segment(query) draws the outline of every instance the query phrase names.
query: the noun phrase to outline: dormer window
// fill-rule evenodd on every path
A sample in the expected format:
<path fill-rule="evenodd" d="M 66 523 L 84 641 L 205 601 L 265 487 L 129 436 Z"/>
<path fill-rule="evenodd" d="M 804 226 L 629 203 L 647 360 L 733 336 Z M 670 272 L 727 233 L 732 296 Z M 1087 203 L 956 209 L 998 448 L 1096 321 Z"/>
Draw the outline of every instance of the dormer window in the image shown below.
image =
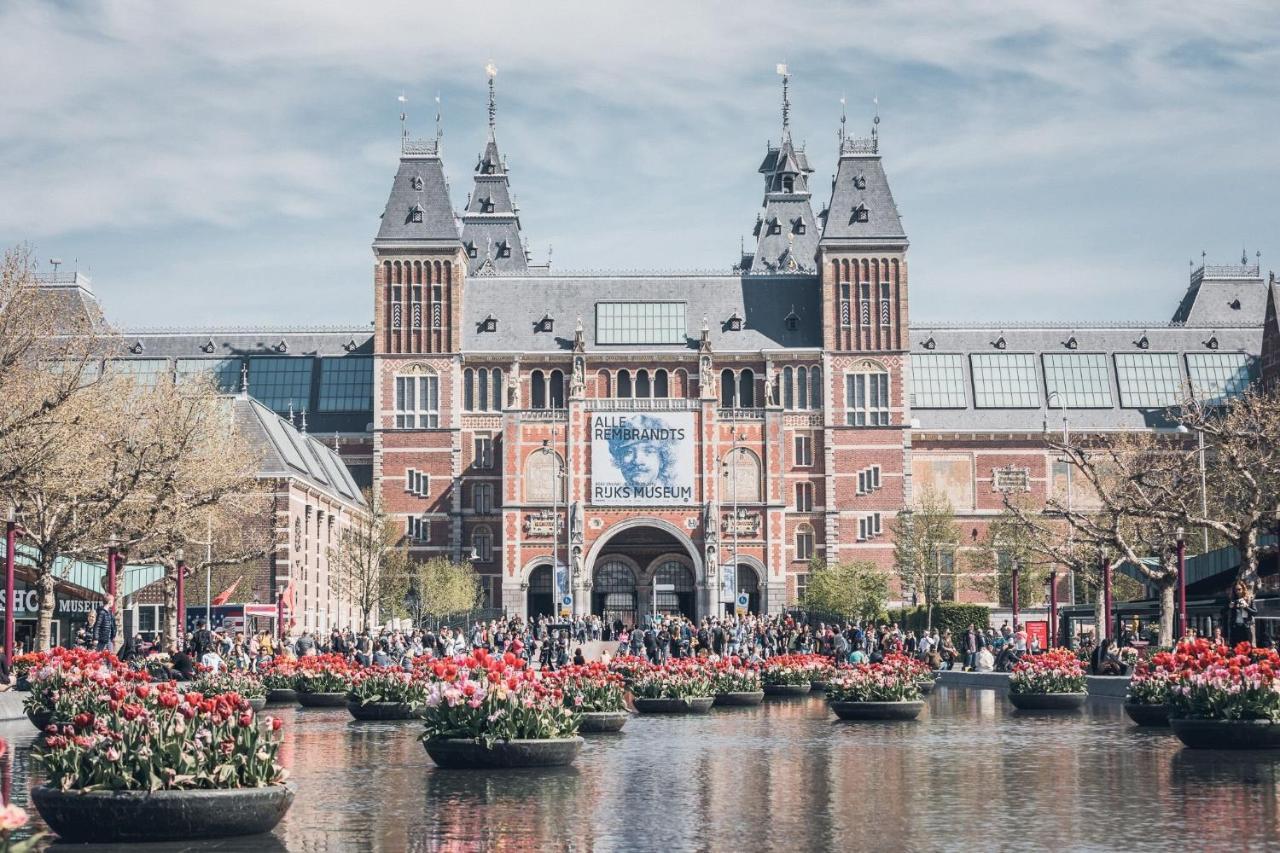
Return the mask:
<path fill-rule="evenodd" d="M 1148 337 L 1144 334 L 1136 343 L 1137 347 L 1144 350 L 1150 348 L 1150 342 Z"/>
<path fill-rule="evenodd" d="M 1002 334 L 997 340 L 993 342 L 993 345 L 996 349 L 1003 350 L 1007 348 L 1007 341 Z"/>
<path fill-rule="evenodd" d="M 424 211 L 421 205 L 415 204 L 410 208 L 409 217 L 409 221 L 413 223 L 422 223 L 423 221 Z"/>
<path fill-rule="evenodd" d="M 853 185 L 855 189 L 861 190 L 865 190 L 866 186 L 866 179 L 864 174 L 858 174 L 853 179 Z"/>
<path fill-rule="evenodd" d="M 414 175 L 411 179 L 411 185 L 414 190 L 418 191 L 422 191 L 424 187 L 424 183 L 423 178 L 419 175 Z"/>
<path fill-rule="evenodd" d="M 727 322 L 727 327 L 729 331 L 738 332 L 742 331 L 743 325 L 743 318 L 735 311 L 730 317 Z"/>
<path fill-rule="evenodd" d="M 135 355 L 140 354 L 144 351 L 145 347 L 141 340 L 137 340 L 135 343 L 128 347 L 129 351 Z"/>
<path fill-rule="evenodd" d="M 794 177 L 789 175 L 783 175 L 781 184 L 783 193 L 791 193 L 794 189 Z"/>
<path fill-rule="evenodd" d="M 768 234 L 781 234 L 781 224 L 777 217 L 771 217 L 768 221 Z"/>
<path fill-rule="evenodd" d="M 469 258 L 476 258 L 478 255 L 477 247 L 474 241 L 465 241 L 463 243 L 466 253 Z"/>
<path fill-rule="evenodd" d="M 489 333 L 493 333 L 497 331 L 497 318 L 490 314 L 479 323 L 479 331 Z"/>
<path fill-rule="evenodd" d="M 789 331 L 798 331 L 799 319 L 793 308 L 785 318 L 784 321 L 785 328 Z"/>
<path fill-rule="evenodd" d="M 496 250 L 496 257 L 501 258 L 511 257 L 511 247 L 509 242 L 505 240 L 500 240 L 495 244 Z"/>
<path fill-rule="evenodd" d="M 1235 310 L 1240 310 L 1242 306 L 1241 302 L 1237 297 L 1229 303 L 1229 307 Z"/>
<path fill-rule="evenodd" d="M 800 216 L 796 218 L 792 219 L 792 233 L 799 235 L 804 234 L 806 229 L 804 221 Z"/>
<path fill-rule="evenodd" d="M 480 212 L 485 213 L 490 213 L 494 212 L 495 206 L 491 196 L 487 196 L 479 200 L 480 206 Z"/>
<path fill-rule="evenodd" d="M 865 205 L 860 204 L 853 208 L 850 223 L 864 223 L 869 221 L 869 210 Z"/>
<path fill-rule="evenodd" d="M 554 329 L 554 320 L 549 314 L 545 314 L 536 324 L 536 331 L 539 332 L 552 333 Z"/>

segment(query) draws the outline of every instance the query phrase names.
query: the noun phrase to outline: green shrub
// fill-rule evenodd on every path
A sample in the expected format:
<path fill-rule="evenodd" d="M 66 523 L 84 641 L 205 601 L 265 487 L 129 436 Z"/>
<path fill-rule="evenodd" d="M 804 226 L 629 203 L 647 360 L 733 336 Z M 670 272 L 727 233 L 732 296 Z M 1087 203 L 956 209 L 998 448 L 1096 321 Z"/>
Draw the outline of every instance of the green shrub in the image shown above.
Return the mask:
<path fill-rule="evenodd" d="M 989 627 L 990 615 L 987 606 L 949 602 L 941 602 L 933 606 L 932 619 L 932 627 L 937 629 L 940 636 L 945 630 L 950 630 L 953 641 L 958 642 L 958 638 L 967 631 L 969 623 L 981 630 Z M 923 606 L 896 609 L 889 612 L 889 623 L 901 625 L 904 631 L 914 631 L 918 635 L 925 630 L 929 620 L 928 608 Z"/>

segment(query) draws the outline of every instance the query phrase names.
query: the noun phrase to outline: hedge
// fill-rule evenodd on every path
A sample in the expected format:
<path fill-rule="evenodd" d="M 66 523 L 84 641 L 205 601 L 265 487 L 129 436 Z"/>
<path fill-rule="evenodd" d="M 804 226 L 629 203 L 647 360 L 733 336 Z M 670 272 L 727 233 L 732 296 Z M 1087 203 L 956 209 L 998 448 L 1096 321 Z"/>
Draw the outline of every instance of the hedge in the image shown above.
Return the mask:
<path fill-rule="evenodd" d="M 932 619 L 932 627 L 937 629 L 940 636 L 945 630 L 950 630 L 953 641 L 958 642 L 958 638 L 967 631 L 971 623 L 981 630 L 990 626 L 990 613 L 987 607 L 979 605 L 950 602 L 941 602 L 933 606 Z M 889 614 L 889 624 L 899 624 L 904 631 L 914 631 L 918 635 L 924 631 L 929 620 L 928 608 L 924 606 L 891 610 Z"/>

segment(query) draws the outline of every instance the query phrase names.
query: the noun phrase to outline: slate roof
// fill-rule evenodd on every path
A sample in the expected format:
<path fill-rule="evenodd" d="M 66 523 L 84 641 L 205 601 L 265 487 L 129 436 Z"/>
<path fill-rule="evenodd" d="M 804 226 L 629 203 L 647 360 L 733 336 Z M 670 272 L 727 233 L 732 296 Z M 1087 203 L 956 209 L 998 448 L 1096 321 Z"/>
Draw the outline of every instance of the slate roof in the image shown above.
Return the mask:
<path fill-rule="evenodd" d="M 1066 408 L 1069 429 L 1089 431 L 1129 430 L 1170 425 L 1160 409 L 1122 408 L 1114 359 L 1116 353 L 1176 353 L 1183 382 L 1187 381 L 1187 353 L 1245 353 L 1255 373 L 1262 340 L 1261 325 L 1227 327 L 1181 326 L 1156 323 L 1146 326 L 1134 323 L 1098 324 L 953 325 L 919 322 L 912 325 L 910 336 L 911 353 L 964 354 L 965 407 L 928 409 L 914 404 L 910 412 L 922 431 L 993 432 L 1040 432 L 1047 420 L 1050 429 L 1061 429 L 1062 413 L 1056 402 L 1047 408 L 1043 353 L 1104 353 L 1107 357 L 1111 404 L 1108 408 Z M 976 408 L 970 354 L 999 352 L 1036 354 L 1034 359 L 1039 406 L 1035 408 Z M 1205 342 L 1216 336 L 1218 349 L 1210 349 Z M 1149 348 L 1143 349 L 1137 344 L 1145 336 Z M 1075 337 L 1075 350 L 1066 345 Z M 995 344 L 1003 338 L 1003 350 Z"/>
<path fill-rule="evenodd" d="M 1252 321 L 1266 312 L 1267 290 L 1258 266 L 1240 265 L 1204 266 L 1192 272 L 1188 289 L 1173 316 L 1173 322 L 1196 324 L 1237 323 Z"/>
<path fill-rule="evenodd" d="M 763 208 L 758 216 L 754 232 L 758 239 L 756 250 L 751 258 L 749 269 L 751 273 L 791 273 L 816 271 L 816 253 L 820 230 L 813 212 L 807 178 L 812 171 L 804 151 L 794 146 L 788 134 L 778 148 L 769 147 L 759 170 L 765 177 L 765 192 Z M 791 192 L 782 192 L 779 183 L 779 176 L 790 176 L 793 182 Z"/>
<path fill-rule="evenodd" d="M 718 274 L 694 274 L 560 275 L 468 279 L 461 342 L 464 352 L 554 353 L 571 351 L 577 318 L 582 317 L 587 351 L 602 352 L 678 352 L 697 349 L 703 316 L 708 319 L 712 348 L 718 352 L 757 352 L 764 349 L 817 348 L 822 346 L 820 283 L 815 276 L 761 276 Z M 676 301 L 686 303 L 687 341 L 682 345 L 648 345 L 641 347 L 595 344 L 595 307 L 598 302 Z M 728 331 L 728 319 L 736 313 L 746 321 L 741 332 Z M 555 320 L 553 333 L 534 330 L 545 314 Z M 479 331 L 488 316 L 497 319 L 496 332 Z M 798 327 L 793 331 L 786 328 L 786 317 L 794 311 Z"/>
<path fill-rule="evenodd" d="M 824 244 L 833 242 L 853 244 L 907 243 L 907 238 L 878 153 L 874 153 L 876 146 L 865 141 L 848 139 L 842 145 L 841 154 L 828 208 L 825 212 L 825 221 L 822 237 Z M 860 207 L 865 210 L 865 222 L 855 213 Z"/>
<path fill-rule="evenodd" d="M 408 243 L 413 244 L 431 243 L 456 244 L 458 240 L 458 228 L 437 143 L 403 140 L 400 162 L 374 244 L 380 246 Z M 420 221 L 415 221 L 415 209 L 420 211 Z"/>
<path fill-rule="evenodd" d="M 302 480 L 337 500 L 364 507 L 365 502 L 350 472 L 334 450 L 311 434 L 301 432 L 255 399 L 242 395 L 224 397 L 236 427 L 260 455 L 259 478 L 293 478 Z"/>
<path fill-rule="evenodd" d="M 509 191 L 509 182 L 505 163 L 501 157 L 491 125 L 487 144 L 475 167 L 474 186 L 463 215 L 461 237 L 468 261 L 468 274 L 477 276 L 494 275 L 522 275 L 528 272 L 528 261 L 520 230 L 520 221 Z"/>

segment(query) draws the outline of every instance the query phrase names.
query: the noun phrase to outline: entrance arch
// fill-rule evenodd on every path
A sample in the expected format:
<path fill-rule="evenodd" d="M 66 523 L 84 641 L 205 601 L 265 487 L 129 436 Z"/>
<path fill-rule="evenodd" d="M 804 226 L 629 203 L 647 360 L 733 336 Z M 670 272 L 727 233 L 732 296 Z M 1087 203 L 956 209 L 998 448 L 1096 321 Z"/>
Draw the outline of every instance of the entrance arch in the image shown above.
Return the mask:
<path fill-rule="evenodd" d="M 686 532 L 670 522 L 650 517 L 637 517 L 616 523 L 592 544 L 585 561 L 592 586 L 590 600 L 592 613 L 605 617 L 608 610 L 628 626 L 640 624 L 653 612 L 654 598 L 653 580 L 660 570 L 672 575 L 674 580 L 659 579 L 657 583 L 676 583 L 677 589 L 658 602 L 659 611 L 680 612 L 696 620 L 703 606 L 699 599 L 699 591 L 705 587 L 703 563 L 698 548 Z M 683 577 L 677 577 L 675 569 L 662 569 L 662 564 L 668 560 L 677 563 L 683 571 Z M 629 619 L 623 615 L 624 595 L 634 601 Z M 613 562 L 621 562 L 629 576 L 612 567 L 605 575 L 601 569 Z"/>
<path fill-rule="evenodd" d="M 737 580 L 737 592 L 748 594 L 748 612 L 752 614 L 759 614 L 763 612 L 765 602 L 764 598 L 763 569 L 753 559 L 740 556 L 738 561 Z"/>
<path fill-rule="evenodd" d="M 534 567 L 528 577 L 528 589 L 526 599 L 526 618 L 531 620 L 539 616 L 552 616 L 555 612 L 552 569 L 550 564 L 543 563 Z"/>

